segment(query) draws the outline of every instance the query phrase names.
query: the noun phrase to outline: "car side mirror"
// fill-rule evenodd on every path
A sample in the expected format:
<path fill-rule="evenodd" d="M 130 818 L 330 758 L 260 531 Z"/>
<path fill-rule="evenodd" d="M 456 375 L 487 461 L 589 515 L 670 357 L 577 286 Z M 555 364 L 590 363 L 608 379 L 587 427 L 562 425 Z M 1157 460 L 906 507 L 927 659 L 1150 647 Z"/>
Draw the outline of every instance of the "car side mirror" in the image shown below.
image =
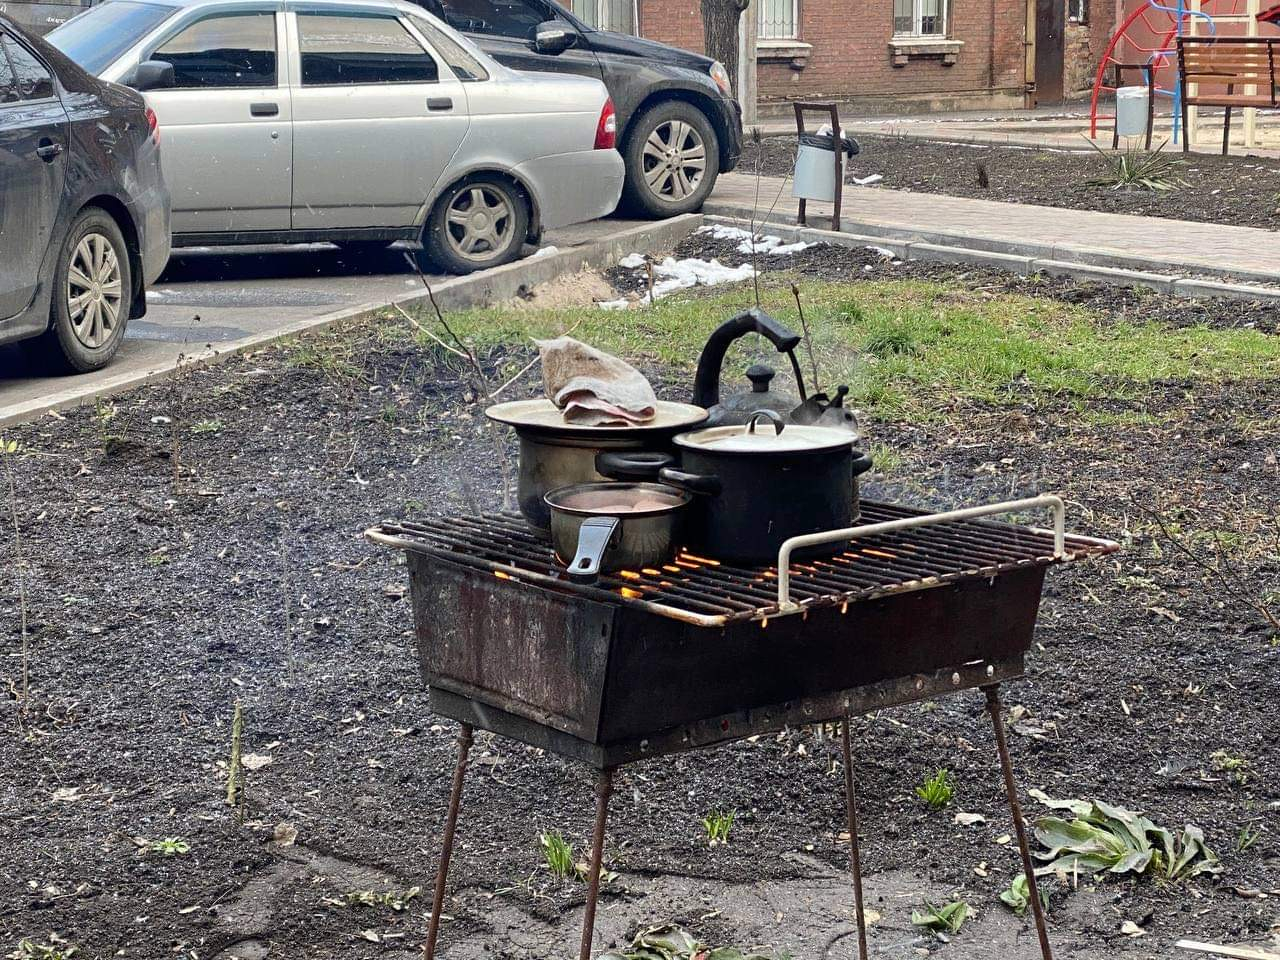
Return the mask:
<path fill-rule="evenodd" d="M 539 53 L 550 55 L 558 55 L 575 44 L 576 38 L 574 30 L 562 21 L 553 21 L 542 22 L 537 26 L 535 44 L 536 48 Z"/>
<path fill-rule="evenodd" d="M 126 85 L 140 92 L 150 90 L 169 88 L 173 88 L 176 84 L 174 66 L 170 62 L 155 60 L 148 60 L 137 65 L 128 79 Z"/>

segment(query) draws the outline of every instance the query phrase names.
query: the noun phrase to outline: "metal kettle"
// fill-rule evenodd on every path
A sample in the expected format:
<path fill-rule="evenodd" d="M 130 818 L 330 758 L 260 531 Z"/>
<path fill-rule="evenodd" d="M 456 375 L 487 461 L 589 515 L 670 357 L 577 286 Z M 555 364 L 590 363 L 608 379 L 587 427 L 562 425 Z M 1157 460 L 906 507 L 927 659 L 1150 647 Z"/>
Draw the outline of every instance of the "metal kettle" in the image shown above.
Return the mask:
<path fill-rule="evenodd" d="M 858 428 L 854 413 L 843 406 L 848 386 L 839 386 L 833 399 L 824 393 L 807 394 L 801 369 L 795 350 L 803 338 L 756 306 L 736 315 L 723 323 L 711 334 L 700 355 L 695 375 L 693 403 L 710 411 L 706 426 L 745 424 L 759 410 L 768 410 L 781 416 L 785 422 L 841 427 L 856 433 Z M 731 343 L 750 333 L 757 333 L 769 340 L 780 353 L 787 355 L 800 396 L 773 388 L 771 382 L 776 374 L 772 368 L 762 363 L 754 364 L 745 371 L 753 389 L 721 398 L 721 377 L 723 362 Z"/>

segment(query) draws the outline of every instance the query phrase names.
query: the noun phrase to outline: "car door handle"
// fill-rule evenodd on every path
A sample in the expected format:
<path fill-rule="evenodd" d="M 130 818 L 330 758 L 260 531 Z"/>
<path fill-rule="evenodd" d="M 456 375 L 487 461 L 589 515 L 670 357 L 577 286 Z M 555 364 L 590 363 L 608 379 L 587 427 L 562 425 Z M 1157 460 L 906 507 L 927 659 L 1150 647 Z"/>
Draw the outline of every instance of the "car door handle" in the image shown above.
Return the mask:
<path fill-rule="evenodd" d="M 453 100 L 449 97 L 435 97 L 427 99 L 427 106 L 430 111 L 444 111 L 451 110 L 453 106 Z"/>
<path fill-rule="evenodd" d="M 250 103 L 250 115 L 256 117 L 271 117 L 278 116 L 280 111 L 278 103 L 266 102 Z"/>
<path fill-rule="evenodd" d="M 63 152 L 63 144 L 45 138 L 40 141 L 35 151 L 38 157 L 48 162 L 52 161 Z"/>

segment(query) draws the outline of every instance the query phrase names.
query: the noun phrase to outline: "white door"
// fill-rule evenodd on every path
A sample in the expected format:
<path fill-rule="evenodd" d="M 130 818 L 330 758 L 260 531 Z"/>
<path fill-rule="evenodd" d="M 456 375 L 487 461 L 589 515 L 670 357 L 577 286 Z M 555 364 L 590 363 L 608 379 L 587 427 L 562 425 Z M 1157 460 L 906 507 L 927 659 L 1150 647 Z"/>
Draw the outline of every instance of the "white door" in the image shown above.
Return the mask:
<path fill-rule="evenodd" d="M 464 86 L 395 16 L 352 13 L 309 12 L 303 7 L 294 16 L 299 75 L 293 92 L 294 164 L 292 226 L 296 230 L 409 226 L 462 142 L 468 123 Z"/>
<path fill-rule="evenodd" d="M 266 8 L 211 14 L 185 23 L 142 59 L 164 60 L 175 65 L 175 88 L 149 91 L 146 96 L 160 123 L 162 167 L 172 195 L 172 228 L 175 233 L 214 233 L 288 230 L 291 197 L 292 137 L 290 90 L 282 56 L 283 15 Z"/>

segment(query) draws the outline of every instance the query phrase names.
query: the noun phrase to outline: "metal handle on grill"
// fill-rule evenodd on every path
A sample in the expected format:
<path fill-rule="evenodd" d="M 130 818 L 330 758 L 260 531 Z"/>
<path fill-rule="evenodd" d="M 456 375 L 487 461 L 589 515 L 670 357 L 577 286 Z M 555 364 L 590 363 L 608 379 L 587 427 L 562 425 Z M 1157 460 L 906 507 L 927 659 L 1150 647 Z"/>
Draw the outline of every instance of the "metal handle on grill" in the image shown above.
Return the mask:
<path fill-rule="evenodd" d="M 1054 558 L 1065 557 L 1065 507 L 1063 501 L 1054 494 L 1035 497 L 888 521 L 839 530 L 826 531 L 789 538 L 780 547 L 777 563 L 778 605 L 782 612 L 796 612 L 800 605 L 792 601 L 790 593 L 790 566 L 792 553 L 796 550 L 832 542 L 876 535 L 910 528 L 971 519 L 992 515 L 1043 507 L 1049 508 L 1053 514 Z"/>

